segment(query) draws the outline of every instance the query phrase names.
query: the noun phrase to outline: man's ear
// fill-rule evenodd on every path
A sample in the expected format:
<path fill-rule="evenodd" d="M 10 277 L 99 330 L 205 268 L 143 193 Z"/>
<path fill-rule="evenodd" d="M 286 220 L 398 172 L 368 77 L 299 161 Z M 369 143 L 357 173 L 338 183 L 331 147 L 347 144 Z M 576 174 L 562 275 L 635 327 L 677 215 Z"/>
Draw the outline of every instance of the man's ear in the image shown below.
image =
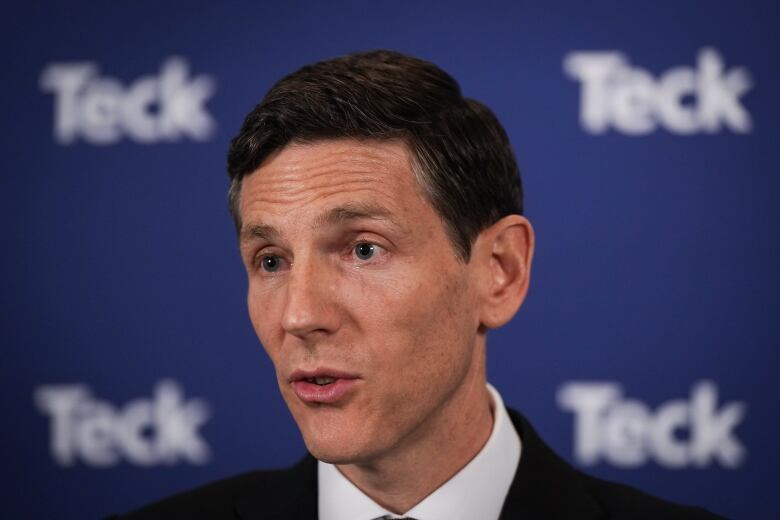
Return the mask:
<path fill-rule="evenodd" d="M 478 272 L 480 301 L 480 325 L 489 328 L 497 328 L 508 322 L 515 314 L 525 299 L 529 286 L 531 265 L 534 249 L 534 232 L 530 223 L 525 217 L 518 215 L 509 215 L 499 220 L 479 234 L 472 250 L 472 259 Z"/>

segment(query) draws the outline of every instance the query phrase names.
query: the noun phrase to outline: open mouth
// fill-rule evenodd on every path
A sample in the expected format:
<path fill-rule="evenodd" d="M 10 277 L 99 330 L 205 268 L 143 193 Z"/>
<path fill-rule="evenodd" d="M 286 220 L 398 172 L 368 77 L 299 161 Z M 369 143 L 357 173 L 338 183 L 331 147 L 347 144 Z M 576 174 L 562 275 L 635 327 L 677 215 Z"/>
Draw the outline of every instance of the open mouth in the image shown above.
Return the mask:
<path fill-rule="evenodd" d="M 358 375 L 325 368 L 321 368 L 310 371 L 298 370 L 292 373 L 289 380 L 295 393 L 300 400 L 308 404 L 336 404 L 350 395 L 360 379 Z"/>
<path fill-rule="evenodd" d="M 317 377 L 308 377 L 304 378 L 305 382 L 316 384 L 320 386 L 323 386 L 331 384 L 335 382 L 337 378 L 326 376 L 319 376 Z"/>

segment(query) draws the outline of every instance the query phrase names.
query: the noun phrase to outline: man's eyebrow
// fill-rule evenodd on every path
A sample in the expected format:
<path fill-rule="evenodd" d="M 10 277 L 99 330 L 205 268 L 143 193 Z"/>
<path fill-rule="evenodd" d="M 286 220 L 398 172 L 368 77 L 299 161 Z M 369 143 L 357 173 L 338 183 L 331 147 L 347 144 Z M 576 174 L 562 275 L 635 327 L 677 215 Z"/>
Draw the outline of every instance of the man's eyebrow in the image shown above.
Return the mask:
<path fill-rule="evenodd" d="M 248 242 L 255 239 L 264 239 L 267 241 L 271 241 L 279 237 L 280 234 L 276 228 L 268 225 L 257 224 L 255 225 L 250 225 L 243 228 L 241 232 L 240 241 L 242 243 Z"/>
<path fill-rule="evenodd" d="M 329 210 L 315 220 L 315 227 L 320 227 L 324 225 L 331 225 L 343 223 L 348 221 L 364 219 L 386 221 L 396 227 L 401 227 L 393 217 L 390 211 L 386 208 L 380 205 L 368 203 L 349 203 Z"/>

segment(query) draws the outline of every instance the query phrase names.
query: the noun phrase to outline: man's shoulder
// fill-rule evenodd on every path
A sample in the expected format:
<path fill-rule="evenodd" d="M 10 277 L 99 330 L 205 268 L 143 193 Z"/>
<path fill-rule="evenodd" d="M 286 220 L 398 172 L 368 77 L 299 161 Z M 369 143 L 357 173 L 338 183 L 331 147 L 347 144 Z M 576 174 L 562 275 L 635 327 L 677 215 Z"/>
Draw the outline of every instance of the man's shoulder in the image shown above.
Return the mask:
<path fill-rule="evenodd" d="M 676 519 L 713 520 L 721 518 L 701 508 L 684 506 L 661 499 L 629 486 L 597 478 L 586 474 L 570 465 L 555 453 L 538 435 L 527 420 L 517 411 L 508 408 L 510 417 L 523 442 L 523 452 L 517 472 L 505 504 L 502 520 L 517 517 L 536 517 L 544 512 L 544 518 L 569 519 L 594 519 L 608 518 L 612 520 L 668 520 Z"/>
<path fill-rule="evenodd" d="M 155 520 L 159 519 L 208 520 L 237 519 L 249 517 L 261 510 L 264 518 L 285 518 L 311 506 L 312 496 L 316 505 L 316 461 L 308 455 L 291 468 L 252 471 L 213 482 L 194 489 L 177 494 L 146 506 L 125 515 L 108 517 L 114 520 Z"/>
<path fill-rule="evenodd" d="M 235 518 L 234 511 L 236 500 L 243 496 L 251 490 L 277 486 L 280 479 L 284 480 L 287 470 L 273 470 L 269 471 L 253 471 L 223 479 L 168 497 L 125 515 L 111 518 L 126 520 L 143 520 L 161 518 L 175 518 L 179 517 L 196 519 L 217 518 Z"/>
<path fill-rule="evenodd" d="M 583 484 L 587 490 L 603 507 L 609 514 L 609 518 L 637 520 L 689 519 L 694 520 L 714 520 L 723 518 L 699 507 L 693 507 L 670 502 L 627 485 L 601 479 L 588 475 L 580 473 Z"/>

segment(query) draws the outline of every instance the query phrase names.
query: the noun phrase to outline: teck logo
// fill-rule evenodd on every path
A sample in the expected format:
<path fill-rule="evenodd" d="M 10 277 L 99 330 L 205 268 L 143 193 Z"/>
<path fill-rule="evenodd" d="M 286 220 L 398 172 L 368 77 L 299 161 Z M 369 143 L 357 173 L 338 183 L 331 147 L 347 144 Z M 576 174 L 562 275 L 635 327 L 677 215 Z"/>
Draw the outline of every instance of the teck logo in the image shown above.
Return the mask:
<path fill-rule="evenodd" d="M 746 413 L 746 404 L 742 402 L 730 402 L 718 408 L 716 384 L 710 381 L 701 381 L 693 386 L 689 400 L 671 400 L 659 406 L 653 413 L 646 404 L 637 400 L 623 398 L 620 385 L 610 382 L 573 382 L 562 385 L 556 398 L 560 407 L 574 413 L 574 457 L 581 465 L 593 465 L 603 459 L 616 466 L 625 467 L 641 466 L 651 459 L 660 465 L 671 468 L 694 467 L 706 467 L 716 461 L 725 468 L 736 468 L 743 462 L 746 450 L 734 432 Z"/>
<path fill-rule="evenodd" d="M 675 134 L 716 133 L 725 128 L 737 133 L 749 133 L 752 127 L 751 116 L 740 100 L 752 86 L 749 72 L 743 67 L 725 69 L 723 60 L 715 49 L 705 48 L 699 51 L 696 67 L 674 67 L 655 79 L 649 71 L 632 66 L 624 55 L 615 51 L 590 52 L 580 51 L 569 53 L 564 60 L 564 70 L 572 78 L 581 83 L 580 106 L 580 119 L 583 127 L 588 133 L 601 134 L 611 128 L 629 135 L 650 134 L 659 126 Z"/>
<path fill-rule="evenodd" d="M 187 61 L 178 57 L 173 57 L 165 61 L 158 76 L 145 76 L 126 86 L 115 78 L 98 75 L 98 66 L 92 62 L 53 63 L 46 66 L 40 77 L 40 89 L 54 94 L 54 139 L 61 144 L 71 144 L 80 139 L 94 145 L 107 145 L 118 143 L 124 136 L 140 143 L 174 142 L 186 137 L 200 142 L 208 139 L 214 134 L 215 124 L 205 105 L 214 92 L 216 83 L 212 77 L 204 75 L 189 77 Z"/>
<path fill-rule="evenodd" d="M 166 380 L 158 383 L 152 398 L 133 400 L 120 409 L 108 402 L 94 398 L 87 387 L 80 385 L 53 385 L 41 386 L 35 390 L 34 399 L 40 411 L 50 417 L 50 450 L 55 461 L 62 466 L 71 466 L 79 461 L 87 465 L 99 467 L 113 466 L 124 460 L 139 466 L 150 466 L 160 464 L 171 465 L 183 460 L 196 465 L 206 463 L 210 455 L 209 447 L 197 430 L 209 419 L 208 405 L 198 398 L 184 401 L 182 389 L 174 382 Z"/>

